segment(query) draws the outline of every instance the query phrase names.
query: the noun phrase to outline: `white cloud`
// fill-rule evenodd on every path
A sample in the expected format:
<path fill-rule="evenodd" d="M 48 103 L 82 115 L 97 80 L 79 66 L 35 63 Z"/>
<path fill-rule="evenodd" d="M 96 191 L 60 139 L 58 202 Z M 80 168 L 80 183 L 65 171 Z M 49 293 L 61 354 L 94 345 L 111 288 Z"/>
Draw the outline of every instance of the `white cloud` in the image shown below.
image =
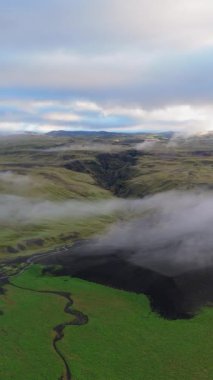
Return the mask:
<path fill-rule="evenodd" d="M 61 51 L 53 50 L 45 54 L 38 51 L 36 52 L 23 53 L 18 56 L 15 54 L 7 58 L 6 62 L 0 62 L 0 85 L 4 87 L 12 86 L 31 87 L 38 88 L 42 87 L 60 89 L 72 89 L 76 90 L 97 89 L 106 89 L 114 87 L 121 87 L 130 85 L 137 77 L 139 72 L 145 76 L 149 63 L 153 58 L 144 57 L 144 54 L 132 53 L 125 52 L 108 54 L 100 54 L 88 56 L 84 54 L 76 54 L 71 51 Z"/>
<path fill-rule="evenodd" d="M 0 46 L 9 48 L 36 49 L 40 46 L 44 50 L 54 48 L 72 48 L 76 50 L 91 52 L 97 50 L 116 50 L 119 46 L 124 48 L 128 46 L 141 49 L 151 47 L 155 49 L 160 47 L 167 48 L 194 48 L 213 44 L 213 4 L 211 0 L 157 0 L 89 0 L 68 0 L 63 0 L 59 2 L 55 0 L 48 0 L 44 2 L 38 0 L 34 2 L 12 2 L 7 6 L 0 4 L 0 22 L 2 32 L 0 36 Z"/>
<path fill-rule="evenodd" d="M 145 46 L 156 48 L 162 47 L 167 48 L 195 48 L 213 44 L 213 4 L 211 0 L 179 0 L 178 2 L 174 0 L 163 0 L 159 1 L 153 0 L 144 0 L 140 1 L 136 0 L 127 1 L 117 0 L 116 1 L 110 0 L 108 3 L 108 12 L 111 10 L 112 17 L 111 28 L 115 28 L 117 33 L 121 35 L 128 42 L 136 40 L 138 44 Z"/>
<path fill-rule="evenodd" d="M 81 117 L 79 115 L 71 113 L 72 112 L 66 112 L 68 113 L 62 112 L 51 112 L 53 113 L 48 113 L 43 115 L 44 118 L 48 120 L 57 121 L 55 122 L 60 121 L 77 121 L 81 120 Z"/>
<path fill-rule="evenodd" d="M 74 107 L 76 110 L 83 111 L 96 111 L 101 112 L 99 111 L 103 112 L 103 108 L 97 104 L 93 102 L 89 101 L 77 101 L 74 103 Z"/>
<path fill-rule="evenodd" d="M 150 109 L 143 107 L 129 105 L 125 106 L 113 106 L 107 103 L 98 103 L 85 100 L 67 101 L 56 101 L 52 102 L 42 101 L 32 101 L 26 102 L 25 100 L 17 102 L 13 101 L 0 102 L 0 111 L 6 107 L 11 110 L 1 116 L 0 127 L 0 132 L 13 131 L 11 132 L 27 131 L 48 132 L 54 130 L 61 130 L 65 129 L 70 130 L 82 129 L 93 130 L 99 130 L 137 132 L 146 130 L 155 131 L 161 131 L 170 130 L 188 133 L 199 133 L 213 130 L 213 105 L 203 106 L 184 104 Z"/>

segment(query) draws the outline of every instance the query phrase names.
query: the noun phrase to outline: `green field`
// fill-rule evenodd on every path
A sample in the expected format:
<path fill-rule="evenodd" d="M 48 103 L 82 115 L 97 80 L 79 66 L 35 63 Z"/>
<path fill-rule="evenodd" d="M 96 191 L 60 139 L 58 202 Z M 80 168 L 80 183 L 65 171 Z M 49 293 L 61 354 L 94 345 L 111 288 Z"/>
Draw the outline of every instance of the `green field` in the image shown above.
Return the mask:
<path fill-rule="evenodd" d="M 213 352 L 212 339 L 213 310 L 209 308 L 203 309 L 201 313 L 193 319 L 189 320 L 167 321 L 151 312 L 147 298 L 143 295 L 138 295 L 105 287 L 78 279 L 66 277 L 41 276 L 40 266 L 33 266 L 29 270 L 17 277 L 11 278 L 11 283 L 26 288 L 37 290 L 67 291 L 71 293 L 74 301 L 73 307 L 87 315 L 89 319 L 88 324 L 81 326 L 66 326 L 64 339 L 57 344 L 69 364 L 74 380 L 116 380 L 131 379 L 144 380 L 163 379 L 210 380 L 213 376 L 212 356 Z M 52 348 L 53 328 L 56 324 L 70 320 L 73 317 L 62 312 L 66 302 L 58 296 L 38 293 L 14 287 L 9 284 L 4 286 L 6 293 L 0 297 L 0 309 L 3 313 L 0 318 L 0 334 L 2 343 L 0 350 L 0 378 L 6 380 L 14 379 L 19 380 L 27 379 L 32 380 L 53 380 L 59 378 L 63 371 L 63 364 Z"/>

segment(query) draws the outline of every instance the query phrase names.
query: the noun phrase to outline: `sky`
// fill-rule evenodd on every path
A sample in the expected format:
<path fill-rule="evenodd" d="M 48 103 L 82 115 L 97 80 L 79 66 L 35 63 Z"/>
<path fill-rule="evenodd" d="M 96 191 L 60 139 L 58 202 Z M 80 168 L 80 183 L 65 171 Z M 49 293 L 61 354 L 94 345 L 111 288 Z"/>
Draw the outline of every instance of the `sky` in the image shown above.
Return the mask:
<path fill-rule="evenodd" d="M 213 0 L 55 0 L 0 0 L 0 133 L 25 131 L 46 132 L 53 130 L 101 130 L 121 132 L 158 131 L 171 130 L 190 133 L 213 131 Z"/>

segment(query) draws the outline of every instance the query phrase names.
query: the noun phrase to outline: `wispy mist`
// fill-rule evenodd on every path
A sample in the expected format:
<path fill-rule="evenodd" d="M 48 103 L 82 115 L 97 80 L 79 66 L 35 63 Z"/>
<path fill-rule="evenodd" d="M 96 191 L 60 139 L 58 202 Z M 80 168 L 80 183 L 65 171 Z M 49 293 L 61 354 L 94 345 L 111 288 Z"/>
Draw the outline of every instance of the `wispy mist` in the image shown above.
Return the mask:
<path fill-rule="evenodd" d="M 23 175 L 15 173 L 11 171 L 1 171 L 0 174 L 0 183 L 1 181 L 4 183 L 20 187 L 32 186 L 33 184 L 33 180 L 27 175 Z"/>
<path fill-rule="evenodd" d="M 135 149 L 139 151 L 148 151 L 154 149 L 156 146 L 156 144 L 159 144 L 159 141 L 154 140 L 152 141 L 146 141 L 139 143 L 135 145 Z"/>
<path fill-rule="evenodd" d="M 149 197 L 143 200 L 133 202 L 134 206 L 130 207 L 144 212 L 143 216 L 135 219 L 129 222 L 120 223 L 112 227 L 108 234 L 100 237 L 87 248 L 99 254 L 107 251 L 111 253 L 114 251 L 120 251 L 119 254 L 124 255 L 126 259 L 138 265 L 152 269 L 165 274 L 177 274 L 192 269 L 213 265 L 213 193 L 198 193 L 168 192 Z"/>
<path fill-rule="evenodd" d="M 33 199 L 17 196 L 2 194 L 4 195 L 0 195 L 0 222 L 26 223 L 31 222 L 38 222 L 46 220 L 54 220 L 62 218 L 81 218 L 83 217 L 110 214 L 117 211 L 124 211 L 127 207 L 125 200 L 109 200 L 94 202 L 72 200 L 61 202 L 56 202 L 45 200 Z"/>
<path fill-rule="evenodd" d="M 192 269 L 213 265 L 213 192 L 181 192 L 173 191 L 147 197 L 143 199 L 131 200 L 117 199 L 92 202 L 71 200 L 63 202 L 56 202 L 28 199 L 21 197 L 6 195 L 0 195 L 0 222 L 27 223 L 32 222 L 36 223 L 47 220 L 53 221 L 60 218 L 81 218 L 118 213 L 121 218 L 125 214 L 124 220 L 112 225 L 107 233 L 90 242 L 85 248 L 86 254 L 91 252 L 100 255 L 109 252 L 118 251 L 128 260 L 138 265 L 152 269 L 165 274 L 177 274 Z"/>

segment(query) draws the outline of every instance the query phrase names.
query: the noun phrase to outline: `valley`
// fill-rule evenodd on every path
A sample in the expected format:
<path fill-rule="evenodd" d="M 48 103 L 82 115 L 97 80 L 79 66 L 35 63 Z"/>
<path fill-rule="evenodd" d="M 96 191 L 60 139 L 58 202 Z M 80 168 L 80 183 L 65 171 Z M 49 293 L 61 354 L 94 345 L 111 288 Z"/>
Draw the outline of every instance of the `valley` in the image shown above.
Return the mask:
<path fill-rule="evenodd" d="M 210 328 L 213 316 L 213 279 L 212 229 L 213 139 L 212 134 L 186 138 L 152 134 L 129 135 L 109 134 L 80 134 L 68 135 L 54 133 L 46 135 L 16 136 L 0 140 L 0 281 L 1 285 L 0 306 L 0 335 L 4 343 L 1 349 L 0 378 L 23 380 L 27 374 L 29 380 L 59 379 L 64 380 L 102 380 L 141 379 L 142 373 L 145 380 L 160 379 L 211 379 L 213 374 L 212 359 L 212 333 Z"/>

